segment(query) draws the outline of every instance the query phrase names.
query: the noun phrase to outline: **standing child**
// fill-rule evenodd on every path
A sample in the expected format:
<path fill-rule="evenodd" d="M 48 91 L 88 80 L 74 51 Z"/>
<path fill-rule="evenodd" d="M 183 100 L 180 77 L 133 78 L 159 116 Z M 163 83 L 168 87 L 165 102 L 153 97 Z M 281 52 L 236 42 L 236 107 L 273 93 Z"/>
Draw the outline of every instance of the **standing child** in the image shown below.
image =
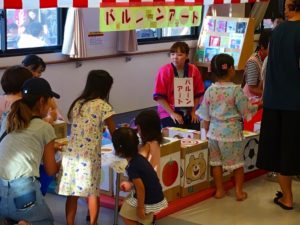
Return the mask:
<path fill-rule="evenodd" d="M 53 92 L 48 82 L 41 78 L 31 78 L 24 83 L 22 89 L 22 98 L 13 103 L 7 118 L 6 129 L 6 133 L 1 134 L 0 151 L 0 197 L 1 201 L 0 208 L 0 220 L 4 218 L 19 221 L 18 225 L 53 225 L 53 217 L 41 194 L 39 181 L 37 179 L 39 176 L 39 166 L 42 160 L 49 175 L 55 175 L 59 169 L 59 165 L 55 160 L 55 150 L 54 145 L 55 133 L 53 127 L 41 119 L 47 114 L 49 107 L 49 100 L 53 97 L 59 98 L 59 95 Z"/>
<path fill-rule="evenodd" d="M 134 191 L 123 203 L 120 213 L 126 225 L 142 224 L 147 225 L 151 224 L 153 220 L 153 214 L 167 207 L 167 202 L 163 195 L 162 188 L 157 175 L 151 164 L 148 161 L 148 160 L 138 153 L 139 140 L 134 130 L 127 127 L 121 127 L 113 133 L 112 140 L 116 155 L 127 159 L 128 163 L 126 169 L 129 179 L 134 185 Z"/>
<path fill-rule="evenodd" d="M 138 132 L 141 138 L 142 142 L 142 144 L 139 150 L 139 153 L 145 157 L 150 163 L 153 167 L 157 174 L 159 175 L 160 169 L 159 167 L 160 163 L 160 145 L 162 141 L 162 135 L 161 130 L 160 119 L 156 111 L 152 110 L 146 110 L 148 111 L 143 111 L 137 115 L 135 119 L 135 123 L 137 126 Z"/>
<path fill-rule="evenodd" d="M 247 193 L 243 191 L 244 171 L 244 162 L 242 144 L 243 135 L 242 131 L 242 118 L 250 119 L 257 112 L 257 106 L 253 106 L 248 102 L 248 98 L 245 96 L 241 87 L 231 82 L 235 74 L 234 63 L 234 59 L 230 56 L 226 54 L 220 54 L 214 56 L 211 62 L 211 69 L 217 78 L 217 82 L 208 88 L 205 93 L 203 101 L 197 113 L 204 121 L 204 127 L 207 133 L 210 156 L 210 164 L 212 167 L 212 172 L 216 185 L 216 191 L 215 198 L 221 198 L 225 196 L 225 193 L 222 182 L 223 169 L 225 169 L 233 172 L 235 180 L 235 192 L 237 201 L 241 201 L 247 199 Z"/>
<path fill-rule="evenodd" d="M 78 98 L 74 100 L 70 107 L 68 114 L 68 118 L 72 124 L 70 139 L 66 151 L 62 153 L 62 167 L 59 175 L 58 188 L 58 194 L 67 196 L 66 207 L 66 215 L 67 225 L 74 225 L 75 218 L 77 207 L 77 201 L 79 197 L 88 197 L 88 205 L 90 216 L 90 225 L 96 225 L 99 211 L 99 190 L 101 171 L 101 144 L 103 128 L 106 123 L 111 134 L 115 129 L 115 125 L 112 117 L 114 114 L 111 105 L 108 104 L 109 94 L 113 83 L 113 79 L 108 72 L 101 70 L 91 70 L 88 75 L 85 87 L 82 93 Z"/>
<path fill-rule="evenodd" d="M 32 54 L 29 55 L 27 55 L 23 60 L 21 64 L 31 71 L 33 77 L 41 77 L 42 73 L 46 70 L 46 64 L 42 58 L 36 55 Z M 43 119 L 51 124 L 52 124 L 58 119 L 64 120 L 59 111 L 57 107 L 57 103 L 53 97 L 50 101 L 50 106 L 47 114 Z M 41 190 L 43 195 L 46 195 L 49 186 L 54 179 L 54 177 L 48 176 L 42 163 L 40 166 L 40 174 Z"/>

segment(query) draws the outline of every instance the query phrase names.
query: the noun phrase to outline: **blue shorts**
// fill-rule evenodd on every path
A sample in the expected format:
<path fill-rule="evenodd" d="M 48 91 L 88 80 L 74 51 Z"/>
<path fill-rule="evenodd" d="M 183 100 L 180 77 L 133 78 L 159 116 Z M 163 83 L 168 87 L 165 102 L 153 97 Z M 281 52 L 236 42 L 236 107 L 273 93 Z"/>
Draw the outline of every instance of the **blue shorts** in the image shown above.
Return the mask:
<path fill-rule="evenodd" d="M 40 190 L 40 184 L 38 180 L 34 177 L 29 177 L 25 178 L 21 178 L 9 181 L 0 179 L 0 220 L 5 218 L 10 219 L 16 221 L 24 220 L 34 225 L 53 225 L 53 217 L 51 212 L 44 200 Z"/>

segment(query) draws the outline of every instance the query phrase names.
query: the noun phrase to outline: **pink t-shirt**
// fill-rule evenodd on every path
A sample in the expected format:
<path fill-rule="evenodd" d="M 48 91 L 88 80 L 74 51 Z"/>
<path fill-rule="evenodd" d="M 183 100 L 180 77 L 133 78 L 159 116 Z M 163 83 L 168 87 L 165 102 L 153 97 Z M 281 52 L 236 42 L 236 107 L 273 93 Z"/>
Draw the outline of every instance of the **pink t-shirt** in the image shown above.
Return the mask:
<path fill-rule="evenodd" d="M 153 98 L 155 101 L 159 97 L 163 98 L 169 103 L 170 107 L 174 110 L 174 71 L 171 64 L 167 64 L 160 68 L 156 77 Z M 202 78 L 202 76 L 196 66 L 192 64 L 188 64 L 188 77 L 189 77 L 193 78 L 194 94 L 194 98 L 199 98 L 203 95 L 205 90 L 204 85 Z M 165 118 L 170 116 L 163 108 L 162 106 L 158 105 L 158 113 L 161 119 Z"/>

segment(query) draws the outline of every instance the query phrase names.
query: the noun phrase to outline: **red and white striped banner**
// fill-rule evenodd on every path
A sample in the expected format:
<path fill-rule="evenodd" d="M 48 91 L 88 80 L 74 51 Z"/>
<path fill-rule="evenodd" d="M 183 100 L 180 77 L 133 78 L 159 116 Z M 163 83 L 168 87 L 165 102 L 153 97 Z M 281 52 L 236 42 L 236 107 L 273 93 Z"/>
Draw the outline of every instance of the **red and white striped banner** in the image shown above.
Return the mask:
<path fill-rule="evenodd" d="M 100 7 L 100 4 L 107 4 L 116 6 L 125 4 L 130 5 L 171 5 L 169 4 L 182 5 L 188 4 L 199 5 L 221 4 L 250 3 L 266 1 L 269 0 L 0 0 L 0 9 L 25 9 L 48 8 L 57 8 L 55 7 L 64 8 L 72 7 L 85 8 L 96 8 Z"/>

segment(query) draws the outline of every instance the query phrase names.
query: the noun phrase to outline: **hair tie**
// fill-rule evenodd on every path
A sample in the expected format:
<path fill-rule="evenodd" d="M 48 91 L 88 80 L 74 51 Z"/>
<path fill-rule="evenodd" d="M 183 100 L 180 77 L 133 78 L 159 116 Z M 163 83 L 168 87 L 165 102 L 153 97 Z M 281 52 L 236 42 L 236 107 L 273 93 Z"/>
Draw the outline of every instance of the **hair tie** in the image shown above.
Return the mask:
<path fill-rule="evenodd" d="M 225 63 L 226 64 L 222 64 L 221 68 L 223 69 L 221 70 L 227 70 L 228 68 L 227 64 Z"/>

